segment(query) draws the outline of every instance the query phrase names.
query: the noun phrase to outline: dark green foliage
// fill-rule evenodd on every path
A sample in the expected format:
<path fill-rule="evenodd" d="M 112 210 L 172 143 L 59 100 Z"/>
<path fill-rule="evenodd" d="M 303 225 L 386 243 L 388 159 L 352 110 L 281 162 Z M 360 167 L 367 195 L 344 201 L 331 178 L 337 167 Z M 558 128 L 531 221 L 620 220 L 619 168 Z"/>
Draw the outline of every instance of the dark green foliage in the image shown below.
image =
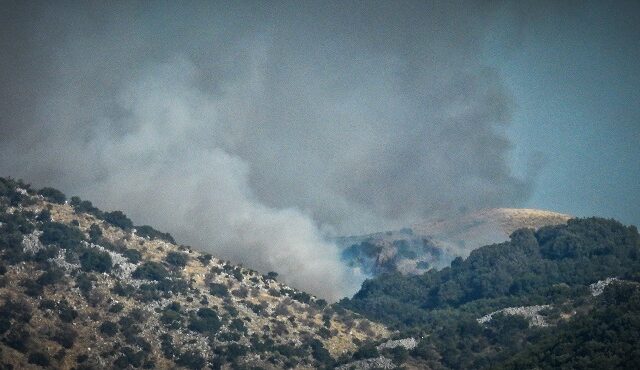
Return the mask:
<path fill-rule="evenodd" d="M 78 315 L 77 311 L 65 300 L 63 299 L 57 304 L 58 314 L 61 321 L 68 323 L 72 322 Z"/>
<path fill-rule="evenodd" d="M 50 363 L 49 356 L 41 352 L 33 352 L 35 353 L 31 353 L 28 357 L 28 363 L 38 365 L 44 367 L 48 367 Z"/>
<path fill-rule="evenodd" d="M 117 313 L 121 312 L 124 308 L 124 305 L 121 303 L 116 303 L 112 305 L 111 305 L 109 309 L 109 312 L 113 313 Z"/>
<path fill-rule="evenodd" d="M 179 351 L 174 347 L 172 337 L 168 334 L 162 334 L 160 337 L 161 350 L 165 358 L 169 359 L 173 359 L 175 357 L 179 355 Z"/>
<path fill-rule="evenodd" d="M 293 299 L 299 301 L 299 302 L 308 304 L 310 302 L 311 298 L 311 297 L 308 293 L 304 292 L 296 292 L 291 296 L 292 298 Z"/>
<path fill-rule="evenodd" d="M 105 321 L 99 326 L 99 331 L 106 336 L 110 337 L 115 335 L 118 331 L 118 327 L 117 327 L 116 323 L 109 321 Z"/>
<path fill-rule="evenodd" d="M 138 279 L 143 279 L 159 281 L 163 279 L 169 275 L 169 273 L 163 265 L 159 263 L 151 261 L 147 261 L 140 266 L 132 273 L 132 277 Z"/>
<path fill-rule="evenodd" d="M 133 228 L 133 223 L 123 212 L 119 211 L 115 211 L 111 212 L 105 212 L 103 215 L 103 220 L 115 226 L 123 229 L 128 230 Z"/>
<path fill-rule="evenodd" d="M 132 348 L 127 346 L 120 349 L 121 354 L 114 362 L 114 367 L 124 369 L 129 367 L 129 365 L 138 368 L 142 365 L 145 358 L 146 357 L 144 351 L 136 351 Z"/>
<path fill-rule="evenodd" d="M 81 292 L 85 297 L 89 294 L 93 287 L 92 279 L 89 274 L 83 273 L 81 273 L 76 276 L 76 286 L 79 288 Z"/>
<path fill-rule="evenodd" d="M 22 353 L 26 352 L 30 336 L 28 331 L 21 325 L 14 325 L 10 330 L 5 336 L 3 340 L 4 343 Z"/>
<path fill-rule="evenodd" d="M 32 297 L 36 297 L 42 295 L 43 293 L 43 289 L 42 285 L 41 285 L 35 281 L 30 279 L 26 279 L 21 282 L 21 286 L 25 288 L 25 294 L 26 294 Z"/>
<path fill-rule="evenodd" d="M 189 369 L 201 369 L 205 366 L 206 362 L 204 358 L 196 351 L 186 351 L 180 355 L 176 361 L 176 364 L 183 366 Z"/>
<path fill-rule="evenodd" d="M 51 214 L 49 210 L 47 209 L 43 209 L 36 218 L 37 221 L 46 222 L 51 222 Z"/>
<path fill-rule="evenodd" d="M 209 264 L 213 257 L 209 254 L 203 254 L 199 256 L 198 255 L 198 260 L 205 266 L 207 266 Z"/>
<path fill-rule="evenodd" d="M 545 304 L 568 305 L 567 311 L 572 311 L 574 306 L 582 305 L 588 311 L 590 296 L 587 285 L 612 276 L 621 276 L 640 270 L 640 238 L 635 227 L 626 227 L 615 221 L 593 218 L 570 220 L 568 224 L 543 228 L 536 232 L 529 230 L 519 230 L 513 233 L 510 242 L 478 248 L 465 260 L 458 258 L 449 267 L 439 271 L 432 270 L 420 276 L 386 275 L 367 281 L 353 299 L 342 301 L 340 305 L 403 331 L 405 336 L 425 336 L 411 355 L 424 361 L 426 368 L 489 368 L 508 360 L 517 353 L 525 350 L 544 333 L 554 333 L 552 329 L 529 328 L 527 321 L 517 316 L 496 315 L 491 322 L 483 326 L 476 323 L 476 318 L 505 307 Z M 527 368 L 538 367 L 535 362 L 519 362 L 512 368 Z M 558 359 L 548 367 L 561 367 Z M 387 354 L 401 360 L 404 354 Z M 583 356 L 576 352 L 566 358 Z M 569 338 L 566 343 L 577 343 L 574 339 Z M 568 352 L 562 349 L 557 355 Z M 546 353 L 541 348 L 537 353 Z M 564 348 L 564 344 L 554 348 Z"/>
<path fill-rule="evenodd" d="M 51 202 L 60 204 L 64 204 L 66 200 L 66 198 L 65 194 L 58 190 L 53 188 L 48 187 L 44 187 L 37 192 L 37 194 L 41 195 L 45 198 Z"/>
<path fill-rule="evenodd" d="M 82 201 L 79 197 L 75 196 L 71 198 L 70 202 L 74 209 L 76 213 L 86 213 L 91 214 L 99 218 L 103 218 L 103 212 L 97 208 L 93 206 L 93 204 L 89 201 Z"/>
<path fill-rule="evenodd" d="M 174 252 L 172 251 L 167 254 L 165 258 L 165 261 L 169 264 L 173 266 L 180 267 L 185 267 L 188 261 L 188 256 L 183 253 L 178 252 Z"/>
<path fill-rule="evenodd" d="M 30 322 L 32 315 L 32 309 L 27 301 L 7 299 L 4 304 L 0 308 L 0 318 L 4 318 L 8 320 L 12 319 L 19 323 L 26 323 Z"/>
<path fill-rule="evenodd" d="M 103 234 L 102 229 L 95 223 L 90 226 L 89 231 L 89 237 L 91 242 L 94 243 L 98 243 Z"/>
<path fill-rule="evenodd" d="M 69 325 L 64 325 L 59 329 L 58 329 L 52 339 L 58 343 L 62 346 L 67 349 L 72 347 L 77 337 L 77 332 Z"/>
<path fill-rule="evenodd" d="M 219 297 L 223 298 L 228 296 L 229 295 L 229 291 L 227 287 L 223 284 L 217 283 L 211 283 L 209 284 L 210 290 L 210 294 Z"/>
<path fill-rule="evenodd" d="M 640 362 L 640 285 L 631 283 L 618 282 L 611 285 L 606 288 L 595 308 L 590 312 L 579 316 L 572 320 L 562 323 L 556 328 L 545 333 L 530 347 L 495 368 L 501 369 L 514 369 L 535 368 L 546 369 L 563 368 L 584 369 L 588 368 L 611 369 L 635 369 Z"/>
<path fill-rule="evenodd" d="M 219 330 L 221 326 L 221 322 L 216 312 L 209 308 L 200 308 L 197 312 L 196 317 L 191 318 L 188 328 L 191 330 L 202 333 L 206 333 L 215 334 Z"/>
<path fill-rule="evenodd" d="M 327 349 L 325 349 L 321 341 L 317 340 L 318 339 L 314 339 L 310 341 L 309 345 L 311 349 L 311 353 L 313 358 L 320 364 L 326 367 L 330 367 L 333 363 L 333 359 Z"/>
<path fill-rule="evenodd" d="M 177 329 L 182 327 L 183 319 L 180 304 L 176 302 L 174 302 L 163 309 L 160 320 L 164 325 L 171 329 Z"/>
<path fill-rule="evenodd" d="M 39 239 L 44 245 L 53 244 L 63 248 L 69 248 L 73 249 L 77 248 L 82 240 L 84 240 L 84 235 L 78 228 L 55 222 L 45 222 L 42 226 L 42 233 Z"/>
<path fill-rule="evenodd" d="M 135 226 L 136 234 L 143 237 L 147 237 L 151 239 L 158 239 L 166 241 L 173 244 L 177 244 L 174 239 L 169 233 L 164 233 L 159 231 L 148 225 L 144 225 L 142 226 Z"/>
<path fill-rule="evenodd" d="M 64 276 L 64 272 L 61 270 L 57 268 L 53 268 L 44 272 L 36 281 L 39 284 L 43 286 L 55 284 L 61 280 Z"/>
<path fill-rule="evenodd" d="M 123 284 L 119 281 L 118 281 L 111 290 L 114 294 L 116 294 L 120 296 L 127 297 L 131 296 L 135 291 L 135 287 L 131 285 L 127 284 Z"/>
<path fill-rule="evenodd" d="M 80 254 L 79 258 L 81 265 L 83 271 L 89 272 L 93 271 L 101 273 L 106 272 L 110 272 L 112 268 L 112 261 L 111 256 L 107 253 L 94 248 L 83 248 L 83 250 Z"/>
<path fill-rule="evenodd" d="M 125 250 L 122 254 L 123 254 L 125 258 L 127 258 L 130 263 L 134 263 L 135 264 L 141 261 L 142 257 L 142 254 L 138 250 L 129 248 Z"/>
<path fill-rule="evenodd" d="M 271 280 L 276 280 L 278 276 L 278 274 L 279 273 L 275 272 L 272 271 L 267 273 L 266 277 Z"/>
<path fill-rule="evenodd" d="M 234 267 L 232 274 L 238 281 L 242 281 L 244 277 L 243 273 L 242 273 L 241 269 L 236 267 L 235 269 Z"/>
<path fill-rule="evenodd" d="M 230 328 L 242 333 L 245 333 L 247 330 L 244 324 L 244 321 L 239 319 L 233 319 L 230 324 L 229 326 Z"/>
<path fill-rule="evenodd" d="M 353 354 L 353 358 L 354 360 L 358 360 L 378 357 L 379 354 L 378 351 L 373 343 L 365 343 L 365 344 L 359 347 L 357 351 Z"/>

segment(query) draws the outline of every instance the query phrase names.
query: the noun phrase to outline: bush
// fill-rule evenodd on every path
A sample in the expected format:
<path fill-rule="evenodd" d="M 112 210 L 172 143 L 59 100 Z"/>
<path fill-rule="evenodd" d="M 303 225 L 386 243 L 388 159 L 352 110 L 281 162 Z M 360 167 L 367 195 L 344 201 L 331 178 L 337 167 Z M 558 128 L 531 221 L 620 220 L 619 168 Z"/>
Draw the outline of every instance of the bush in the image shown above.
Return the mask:
<path fill-rule="evenodd" d="M 174 239 L 169 233 L 164 233 L 159 231 L 148 225 L 141 226 L 135 226 L 136 232 L 139 236 L 143 237 L 147 237 L 151 239 L 158 239 L 166 241 L 173 244 L 177 244 Z"/>
<path fill-rule="evenodd" d="M 186 351 L 177 358 L 176 364 L 186 367 L 190 369 L 200 369 L 204 367 L 206 363 L 205 359 L 199 354 L 195 351 Z"/>
<path fill-rule="evenodd" d="M 103 218 L 105 221 L 115 226 L 123 229 L 128 230 L 133 228 L 133 223 L 123 212 L 119 211 L 115 211 L 109 212 L 104 213 Z"/>
<path fill-rule="evenodd" d="M 72 347 L 77 337 L 77 333 L 72 327 L 68 325 L 64 325 L 63 327 L 56 332 L 52 339 L 58 343 L 63 347 L 68 349 Z"/>
<path fill-rule="evenodd" d="M 209 254 L 203 254 L 199 256 L 198 255 L 198 260 L 205 266 L 207 266 L 209 264 L 213 257 Z"/>
<path fill-rule="evenodd" d="M 163 279 L 169 275 L 168 271 L 160 263 L 151 261 L 147 261 L 140 266 L 132 273 L 132 277 L 138 279 L 143 279 L 159 281 Z"/>
<path fill-rule="evenodd" d="M 116 323 L 109 321 L 105 321 L 99 326 L 99 331 L 106 336 L 110 336 L 109 337 L 113 336 L 118 333 L 118 328 Z"/>
<path fill-rule="evenodd" d="M 57 306 L 58 310 L 58 314 L 61 320 L 62 321 L 68 323 L 72 322 L 78 315 L 77 311 L 65 300 L 64 299 L 58 303 Z"/>
<path fill-rule="evenodd" d="M 50 362 L 48 355 L 45 354 L 40 352 L 34 352 L 29 355 L 28 360 L 29 363 L 45 367 L 49 366 Z"/>
<path fill-rule="evenodd" d="M 197 317 L 192 318 L 188 327 L 191 330 L 201 333 L 214 333 L 218 331 L 221 326 L 221 322 L 216 312 L 209 308 L 200 308 L 197 312 Z"/>
<path fill-rule="evenodd" d="M 210 290 L 210 294 L 218 297 L 223 298 L 229 296 L 229 291 L 227 287 L 223 284 L 219 283 L 210 283 L 209 286 Z"/>
<path fill-rule="evenodd" d="M 112 261 L 111 257 L 107 252 L 103 252 L 96 249 L 90 248 L 85 248 L 83 252 L 80 254 L 79 258 L 81 265 L 83 271 L 94 271 L 102 273 L 105 272 L 110 272 L 112 268 Z"/>
<path fill-rule="evenodd" d="M 44 187 L 37 192 L 37 194 L 41 195 L 51 202 L 60 204 L 64 204 L 66 200 L 66 198 L 65 194 L 58 190 L 53 188 L 48 187 Z"/>
<path fill-rule="evenodd" d="M 64 273 L 60 269 L 54 268 L 45 272 L 36 280 L 38 284 L 42 285 L 43 286 L 50 285 L 54 284 L 58 282 L 64 277 Z"/>
<path fill-rule="evenodd" d="M 75 249 L 79 246 L 81 241 L 84 240 L 84 235 L 77 227 L 71 227 L 61 223 L 53 222 L 45 222 L 42 227 L 42 233 L 39 238 L 42 243 L 46 245 L 53 244 L 60 246 L 58 247 Z"/>
<path fill-rule="evenodd" d="M 188 261 L 188 257 L 185 254 L 177 252 L 169 252 L 165 258 L 165 261 L 169 264 L 178 267 L 185 267 Z"/>
<path fill-rule="evenodd" d="M 89 231 L 89 237 L 91 242 L 95 244 L 97 244 L 103 234 L 102 229 L 95 223 L 90 226 Z"/>
<path fill-rule="evenodd" d="M 108 311 L 111 313 L 117 313 L 121 312 L 124 308 L 124 305 L 121 303 L 115 303 L 110 307 Z"/>

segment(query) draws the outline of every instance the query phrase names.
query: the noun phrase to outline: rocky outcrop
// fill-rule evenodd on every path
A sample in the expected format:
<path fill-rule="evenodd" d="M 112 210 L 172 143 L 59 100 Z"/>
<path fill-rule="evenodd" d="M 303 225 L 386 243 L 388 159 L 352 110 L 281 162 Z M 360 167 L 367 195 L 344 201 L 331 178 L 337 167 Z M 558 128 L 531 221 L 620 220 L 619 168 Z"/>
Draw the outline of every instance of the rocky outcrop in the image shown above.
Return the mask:
<path fill-rule="evenodd" d="M 510 307 L 495 311 L 482 317 L 477 319 L 478 324 L 483 324 L 487 323 L 491 321 L 494 315 L 498 314 L 502 314 L 512 316 L 514 315 L 521 316 L 528 320 L 531 326 L 544 327 L 548 326 L 543 316 L 538 313 L 542 310 L 551 307 L 550 305 L 536 305 L 532 306 Z"/>

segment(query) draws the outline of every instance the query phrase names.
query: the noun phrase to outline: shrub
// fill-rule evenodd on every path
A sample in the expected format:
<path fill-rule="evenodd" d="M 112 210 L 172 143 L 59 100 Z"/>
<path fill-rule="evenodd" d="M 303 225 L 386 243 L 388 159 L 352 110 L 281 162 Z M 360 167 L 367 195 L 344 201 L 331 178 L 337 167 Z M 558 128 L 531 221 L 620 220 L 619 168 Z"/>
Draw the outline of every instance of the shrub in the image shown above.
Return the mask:
<path fill-rule="evenodd" d="M 109 321 L 105 321 L 99 326 L 99 331 L 106 336 L 110 337 L 115 335 L 118 331 L 118 327 L 117 327 L 116 323 Z"/>
<path fill-rule="evenodd" d="M 36 280 L 38 284 L 42 285 L 43 286 L 50 285 L 54 284 L 58 282 L 64 277 L 64 274 L 60 269 L 54 268 L 45 272 Z"/>
<path fill-rule="evenodd" d="M 77 333 L 72 327 L 68 325 L 64 325 L 61 329 L 58 330 L 52 339 L 58 343 L 63 347 L 68 349 L 72 347 L 77 337 Z"/>
<path fill-rule="evenodd" d="M 142 253 L 135 249 L 127 249 L 122 253 L 127 260 L 131 263 L 136 264 L 142 259 Z"/>
<path fill-rule="evenodd" d="M 203 254 L 199 256 L 198 255 L 198 260 L 205 266 L 207 266 L 209 264 L 213 257 L 209 254 Z"/>
<path fill-rule="evenodd" d="M 133 228 L 133 223 L 123 212 L 119 211 L 114 211 L 112 212 L 108 212 L 104 213 L 103 218 L 105 221 L 117 227 L 127 230 Z"/>
<path fill-rule="evenodd" d="M 104 272 L 110 272 L 112 267 L 112 261 L 111 257 L 107 252 L 103 252 L 96 249 L 90 248 L 85 248 L 83 252 L 80 254 L 79 259 L 81 264 L 82 270 L 89 272 L 89 271 Z"/>
<path fill-rule="evenodd" d="M 71 227 L 61 223 L 53 222 L 45 222 L 42 227 L 42 233 L 39 238 L 42 243 L 46 245 L 50 244 L 54 244 L 64 248 L 69 248 L 73 249 L 79 246 L 81 241 L 84 240 L 84 235 L 77 227 Z"/>
<path fill-rule="evenodd" d="M 176 243 L 173 237 L 168 233 L 164 233 L 159 231 L 148 225 L 141 226 L 135 226 L 136 232 L 139 236 L 143 237 L 147 237 L 151 239 L 160 239 L 168 242 L 174 244 Z"/>
<path fill-rule="evenodd" d="M 75 281 L 76 279 L 76 285 L 84 296 L 88 295 L 92 289 L 93 287 L 91 276 L 85 273 L 81 273 L 76 276 Z"/>
<path fill-rule="evenodd" d="M 65 300 L 64 299 L 57 304 L 58 310 L 58 314 L 61 320 L 62 321 L 68 323 L 72 322 L 78 315 L 77 311 Z"/>
<path fill-rule="evenodd" d="M 210 290 L 210 294 L 221 298 L 227 297 L 229 295 L 229 291 L 227 287 L 223 284 L 217 283 L 210 283 L 209 286 Z"/>
<path fill-rule="evenodd" d="M 151 261 L 147 261 L 140 266 L 132 273 L 132 277 L 138 279 L 143 279 L 159 281 L 163 279 L 169 275 L 168 271 L 160 263 Z"/>
<path fill-rule="evenodd" d="M 191 330 L 201 333 L 214 333 L 218 331 L 221 327 L 221 323 L 216 312 L 209 308 L 200 308 L 197 312 L 197 317 L 191 319 L 188 328 Z"/>
<path fill-rule="evenodd" d="M 44 187 L 37 192 L 37 194 L 41 195 L 51 202 L 60 204 L 64 204 L 66 200 L 66 198 L 65 194 L 58 190 L 50 187 Z"/>
<path fill-rule="evenodd" d="M 103 234 L 102 229 L 95 223 L 90 226 L 89 231 L 89 237 L 91 242 L 94 243 L 98 243 Z"/>
<path fill-rule="evenodd" d="M 160 320 L 163 324 L 171 329 L 177 329 L 182 327 L 183 318 L 181 312 L 180 313 L 181 308 L 180 304 L 176 302 L 173 302 L 164 309 L 160 318 Z"/>
<path fill-rule="evenodd" d="M 25 329 L 22 325 L 12 327 L 8 334 L 5 337 L 3 341 L 10 347 L 15 349 L 20 352 L 24 353 L 26 351 L 28 342 L 30 337 L 29 333 Z"/>
<path fill-rule="evenodd" d="M 188 261 L 188 257 L 185 254 L 177 252 L 169 252 L 165 258 L 165 261 L 169 264 L 178 267 L 185 267 Z"/>
<path fill-rule="evenodd" d="M 204 367 L 206 363 L 205 359 L 199 354 L 195 351 L 186 351 L 177 358 L 176 364 L 186 367 L 190 369 L 200 369 Z"/>
<path fill-rule="evenodd" d="M 45 367 L 49 366 L 50 362 L 49 358 L 46 354 L 39 352 L 34 352 L 29 355 L 28 360 L 29 363 Z"/>
<path fill-rule="evenodd" d="M 115 303 L 109 308 L 109 312 L 112 313 L 117 313 L 121 312 L 124 308 L 124 305 L 121 303 Z"/>

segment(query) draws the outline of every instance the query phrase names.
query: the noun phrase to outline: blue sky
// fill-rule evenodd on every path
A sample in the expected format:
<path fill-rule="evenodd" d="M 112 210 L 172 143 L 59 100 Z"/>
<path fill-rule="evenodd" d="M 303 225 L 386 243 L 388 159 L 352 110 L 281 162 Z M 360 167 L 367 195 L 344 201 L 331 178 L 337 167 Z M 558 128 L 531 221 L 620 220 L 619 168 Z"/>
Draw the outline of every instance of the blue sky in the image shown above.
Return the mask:
<path fill-rule="evenodd" d="M 521 31 L 514 42 L 511 35 L 504 35 L 502 26 L 514 20 L 507 17 L 503 18 L 488 36 L 485 50 L 487 62 L 498 69 L 514 100 L 512 124 L 507 130 L 513 144 L 512 159 L 513 170 L 521 176 L 526 176 L 532 161 L 540 164 L 532 196 L 525 204 L 530 207 L 550 209 L 581 216 L 595 215 L 615 218 L 627 223 L 640 224 L 640 29 L 640 12 L 637 4 L 596 2 L 571 10 L 569 14 L 561 12 L 546 14 L 545 18 L 521 25 Z"/>

